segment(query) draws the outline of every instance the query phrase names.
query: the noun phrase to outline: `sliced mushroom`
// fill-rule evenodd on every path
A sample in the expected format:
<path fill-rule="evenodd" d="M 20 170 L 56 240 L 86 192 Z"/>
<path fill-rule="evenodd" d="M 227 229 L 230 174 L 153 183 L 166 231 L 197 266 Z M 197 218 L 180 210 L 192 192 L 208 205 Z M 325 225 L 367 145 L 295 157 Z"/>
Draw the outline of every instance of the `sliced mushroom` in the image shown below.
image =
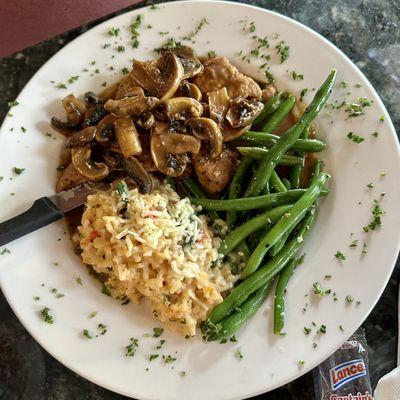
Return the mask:
<path fill-rule="evenodd" d="M 58 178 L 56 186 L 56 192 L 58 193 L 61 191 L 68 190 L 74 187 L 87 182 L 87 178 L 81 175 L 75 168 L 72 163 L 69 163 L 67 167 L 63 170 L 61 176 Z"/>
<path fill-rule="evenodd" d="M 190 127 L 192 133 L 196 137 L 202 140 L 208 141 L 210 145 L 210 155 L 213 159 L 219 156 L 222 152 L 223 137 L 220 128 L 216 122 L 209 118 L 193 118 L 195 119 L 190 119 L 187 123 Z"/>
<path fill-rule="evenodd" d="M 204 68 L 201 62 L 194 52 L 192 48 L 185 46 L 180 46 L 172 50 L 173 52 L 179 59 L 182 64 L 184 72 L 184 79 L 190 78 L 202 72 Z"/>
<path fill-rule="evenodd" d="M 141 127 L 146 130 L 148 130 L 152 128 L 155 122 L 155 120 L 154 116 L 150 111 L 146 111 L 140 115 L 136 121 L 137 124 Z"/>
<path fill-rule="evenodd" d="M 119 86 L 114 98 L 117 100 L 121 99 L 125 97 L 130 97 L 144 95 L 143 89 L 135 84 L 128 85 L 126 82 L 124 85 Z"/>
<path fill-rule="evenodd" d="M 226 118 L 227 120 L 233 128 L 237 128 L 246 126 L 251 124 L 258 115 L 262 112 L 263 108 L 263 103 L 259 101 L 239 98 L 232 100 L 229 110 L 227 111 Z"/>
<path fill-rule="evenodd" d="M 179 87 L 179 95 L 192 98 L 200 102 L 202 99 L 202 94 L 200 90 L 196 85 L 185 80 L 183 81 L 182 81 Z"/>
<path fill-rule="evenodd" d="M 212 119 L 218 123 L 222 123 L 225 119 L 225 117 L 229 107 L 229 98 L 227 90 L 225 87 L 221 88 L 221 89 L 208 93 L 209 114 Z"/>
<path fill-rule="evenodd" d="M 229 124 L 225 124 L 222 128 L 223 141 L 225 142 L 229 142 L 239 138 L 241 136 L 245 133 L 250 129 L 251 125 L 249 125 L 244 127 L 236 128 L 232 128 Z"/>
<path fill-rule="evenodd" d="M 83 176 L 90 180 L 95 181 L 99 181 L 105 178 L 109 174 L 109 170 L 108 166 L 104 163 L 100 163 L 94 162 L 90 159 L 91 153 L 91 149 L 89 145 L 83 147 L 71 148 L 71 155 L 72 163 L 76 170 Z"/>
<path fill-rule="evenodd" d="M 105 88 L 99 95 L 99 97 L 104 104 L 107 100 L 115 98 L 115 95 L 117 91 L 118 87 L 118 82 L 117 82 Z"/>
<path fill-rule="evenodd" d="M 201 116 L 203 112 L 202 105 L 196 100 L 191 98 L 185 97 L 174 97 L 176 98 L 171 98 L 164 101 L 163 104 L 164 111 L 166 115 L 169 120 L 187 120 L 191 118 L 197 118 Z"/>
<path fill-rule="evenodd" d="M 85 118 L 83 125 L 84 127 L 89 126 L 97 125 L 100 121 L 100 120 L 104 118 L 108 113 L 104 108 L 102 104 L 99 104 L 99 105 L 89 108 L 86 113 Z"/>
<path fill-rule="evenodd" d="M 52 128 L 66 136 L 68 136 L 80 129 L 81 125 L 82 124 L 78 124 L 68 121 L 65 122 L 56 117 L 52 117 L 50 123 L 52 127 Z"/>
<path fill-rule="evenodd" d="M 113 130 L 118 117 L 112 114 L 109 114 L 106 116 L 98 123 L 96 133 L 96 138 L 97 142 L 103 145 L 108 145 L 110 142 Z"/>
<path fill-rule="evenodd" d="M 165 51 L 156 63 L 148 61 L 146 62 L 134 61 L 130 75 L 138 85 L 144 89 L 148 95 L 157 97 L 162 101 L 171 97 L 177 90 L 184 75 L 183 67 L 176 55 L 169 51 Z"/>
<path fill-rule="evenodd" d="M 158 170 L 167 175 L 175 177 L 182 175 L 188 162 L 190 161 L 187 153 L 197 154 L 199 152 L 201 143 L 200 140 L 192 136 L 183 134 L 171 133 L 168 130 L 168 125 L 164 123 L 157 123 L 151 135 L 151 152 L 154 163 Z"/>
<path fill-rule="evenodd" d="M 62 103 L 67 115 L 67 120 L 73 123 L 77 124 L 82 123 L 85 116 L 86 107 L 84 103 L 80 100 L 76 98 L 73 94 L 71 94 L 62 99 Z"/>
<path fill-rule="evenodd" d="M 91 91 L 87 91 L 84 96 L 85 102 L 87 107 L 93 107 L 98 105 L 102 103 L 102 102 L 98 96 L 93 92 Z"/>
<path fill-rule="evenodd" d="M 154 107 L 158 103 L 158 99 L 154 97 L 146 97 L 144 94 L 143 89 L 137 88 L 141 90 L 136 90 L 137 95 L 116 100 L 111 99 L 106 102 L 104 106 L 105 109 L 110 112 L 117 116 L 122 117 L 130 115 L 131 116 L 136 116 Z"/>
<path fill-rule="evenodd" d="M 153 187 L 153 183 L 151 177 L 144 168 L 142 164 L 134 157 L 125 158 L 119 157 L 121 163 L 123 168 L 130 178 L 131 178 L 138 184 L 139 188 L 142 193 L 149 193 Z"/>
<path fill-rule="evenodd" d="M 65 141 L 65 145 L 67 148 L 74 147 L 79 147 L 85 145 L 90 142 L 95 138 L 96 131 L 96 127 L 95 127 L 89 126 L 91 127 L 87 127 L 82 130 L 77 132 L 71 136 Z"/>
<path fill-rule="evenodd" d="M 141 154 L 142 149 L 136 128 L 131 118 L 129 117 L 125 117 L 117 119 L 115 123 L 114 132 L 116 139 L 122 152 L 123 156 L 127 158 L 131 156 Z"/>

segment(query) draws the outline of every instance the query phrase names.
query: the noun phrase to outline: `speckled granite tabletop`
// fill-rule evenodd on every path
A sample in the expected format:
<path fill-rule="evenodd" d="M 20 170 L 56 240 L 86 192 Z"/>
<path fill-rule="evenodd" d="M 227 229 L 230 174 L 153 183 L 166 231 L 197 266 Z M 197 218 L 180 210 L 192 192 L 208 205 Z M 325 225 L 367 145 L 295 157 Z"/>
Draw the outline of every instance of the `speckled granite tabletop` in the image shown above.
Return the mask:
<path fill-rule="evenodd" d="M 400 132 L 400 2 L 395 0 L 247 0 L 243 2 L 276 11 L 292 18 L 312 28 L 330 40 L 350 57 L 366 75 L 378 92 L 392 117 L 396 130 Z M 0 400 L 60 400 L 65 399 L 84 400 L 118 400 L 126 398 L 92 384 L 70 371 L 50 356 L 33 340 L 14 315 L 0 291 Z M 395 367 L 397 346 L 397 297 L 400 274 L 398 263 L 394 273 L 380 301 L 363 325 L 367 334 L 371 376 L 373 388 L 380 377 Z M 46 41 L 11 56 L 0 60 L 0 121 L 8 111 L 7 102 L 14 99 L 38 68 L 67 43 L 100 21 L 88 25 Z M 309 400 L 314 398 L 312 377 L 310 373 L 287 385 L 256 399 Z"/>

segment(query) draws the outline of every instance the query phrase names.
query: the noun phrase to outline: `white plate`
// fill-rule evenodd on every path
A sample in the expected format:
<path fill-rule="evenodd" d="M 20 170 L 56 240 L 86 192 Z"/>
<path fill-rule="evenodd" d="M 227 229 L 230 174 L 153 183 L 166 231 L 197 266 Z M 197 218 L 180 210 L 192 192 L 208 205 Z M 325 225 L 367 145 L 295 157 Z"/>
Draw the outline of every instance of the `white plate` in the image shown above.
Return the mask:
<path fill-rule="evenodd" d="M 60 98 L 70 92 L 81 94 L 87 90 L 99 90 L 103 81 L 111 82 L 132 57 L 146 59 L 154 56 L 151 50 L 163 41 L 158 31 L 167 31 L 178 39 L 192 30 L 204 16 L 209 21 L 195 38 L 194 48 L 202 55 L 211 50 L 228 57 L 246 72 L 257 75 L 257 68 L 239 59 L 238 51 L 251 49 L 253 33 L 243 32 L 239 21 L 245 19 L 256 24 L 256 35 L 272 37 L 275 31 L 290 45 L 290 58 L 280 66 L 276 56 L 272 57 L 271 67 L 279 85 L 297 93 L 304 87 L 318 87 L 333 66 L 339 70 L 337 83 L 343 80 L 350 82 L 349 88 L 335 90 L 333 98 L 340 99 L 350 89 L 349 101 L 362 95 L 374 101 L 363 116 L 346 120 L 343 109 L 335 111 L 334 124 L 330 124 L 331 116 L 324 111 L 319 118 L 319 134 L 329 144 L 322 156 L 332 176 L 330 196 L 322 202 L 317 222 L 305 247 L 306 259 L 290 281 L 287 294 L 286 336 L 273 336 L 272 331 L 271 297 L 253 319 L 238 333 L 239 343 L 205 344 L 200 339 L 186 340 L 170 333 L 163 334 L 167 342 L 163 354 L 178 354 L 176 363 L 164 364 L 161 357 L 149 364 L 148 355 L 154 353 L 155 339 L 141 336 L 159 324 L 144 306 L 123 306 L 101 293 L 99 284 L 87 274 L 72 250 L 62 222 L 54 224 L 7 246 L 12 253 L 0 256 L 0 279 L 2 290 L 15 313 L 36 340 L 59 361 L 82 376 L 113 391 L 141 399 L 237 399 L 258 394 L 285 384 L 318 364 L 337 348 L 364 320 L 381 294 L 392 271 L 399 247 L 399 230 L 400 222 L 399 147 L 390 119 L 378 96 L 361 72 L 335 47 L 319 35 L 300 24 L 272 12 L 239 4 L 219 2 L 186 2 L 161 5 L 156 11 L 146 8 L 130 12 L 101 24 L 70 43 L 41 68 L 18 97 L 20 105 L 11 109 L 15 116 L 6 118 L 1 130 L 0 189 L 1 202 L 0 221 L 27 209 L 35 198 L 52 193 L 62 140 L 46 137 L 43 133 L 50 130 L 48 122 L 52 115 L 63 116 Z M 381 230 L 367 235 L 361 229 L 371 220 L 371 204 L 384 191 L 388 194 L 380 200 L 385 212 Z M 140 28 L 140 48 L 130 50 L 128 27 L 138 13 L 144 13 L 144 25 L 151 24 L 153 29 Z M 320 299 L 311 292 L 315 281 L 337 293 L 338 301 L 334 302 L 331 294 Z M 107 334 L 91 340 L 82 337 L 83 328 L 95 332 L 97 323 L 107 324 Z M 124 349 L 131 337 L 140 338 L 140 347 L 134 358 L 124 357 Z M 312 327 L 311 322 L 327 325 L 327 334 L 315 337 L 316 328 L 306 337 L 303 326 Z M 66 90 L 56 89 L 49 81 L 64 82 L 73 74 L 81 77 Z M 49 307 L 55 318 L 54 326 L 44 323 L 39 312 L 45 306 Z M 350 131 L 362 135 L 366 140 L 358 145 L 345 136 Z M 110 27 L 120 27 L 121 35 L 117 42 L 106 34 Z M 304 80 L 293 80 L 288 72 L 294 70 L 304 73 Z M 333 257 L 338 249 L 348 256 L 342 264 Z M 58 300 L 50 291 L 55 287 L 66 296 Z M 14 166 L 27 169 L 19 177 L 11 172 Z M 360 240 L 357 249 L 349 249 L 349 243 L 355 239 Z M 119 53 L 115 50 L 117 44 L 124 44 L 127 51 Z M 368 253 L 361 258 L 361 246 L 366 241 Z M 239 346 L 244 356 L 241 361 L 234 355 Z M 345 295 L 353 295 L 353 304 L 346 304 Z M 98 310 L 98 316 L 91 320 L 87 314 Z M 77 285 L 76 276 L 82 276 L 83 286 Z M 307 312 L 301 312 L 305 302 L 309 302 Z M 102 43 L 112 43 L 108 49 L 102 49 Z M 326 274 L 332 274 L 332 280 L 323 280 Z M 354 83 L 362 83 L 362 88 L 353 88 Z M 33 301 L 33 296 L 40 296 L 40 302 Z M 377 138 L 370 135 L 375 131 L 380 132 Z M 374 181 L 373 190 L 365 186 Z M 381 115 L 386 119 L 384 123 L 378 122 Z M 304 360 L 304 366 L 298 366 L 298 360 Z M 186 371 L 186 377 L 180 376 L 179 371 Z M 116 71 L 106 70 L 112 64 Z M 97 67 L 100 71 L 89 76 Z M 313 341 L 319 346 L 313 349 Z"/>

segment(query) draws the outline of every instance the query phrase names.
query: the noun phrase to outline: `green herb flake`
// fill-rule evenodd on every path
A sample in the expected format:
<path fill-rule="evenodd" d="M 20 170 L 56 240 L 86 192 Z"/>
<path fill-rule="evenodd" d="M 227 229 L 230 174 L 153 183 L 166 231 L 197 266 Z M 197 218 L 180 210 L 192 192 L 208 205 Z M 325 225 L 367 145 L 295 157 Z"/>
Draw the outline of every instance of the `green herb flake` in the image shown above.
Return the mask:
<path fill-rule="evenodd" d="M 325 334 L 326 332 L 326 327 L 325 325 L 321 325 L 317 332 L 317 334 Z"/>
<path fill-rule="evenodd" d="M 95 316 L 99 313 L 96 311 L 91 312 L 88 316 L 88 318 L 92 318 L 97 317 Z"/>
<path fill-rule="evenodd" d="M 186 371 L 180 371 L 179 374 L 181 377 L 185 377 L 186 375 Z"/>
<path fill-rule="evenodd" d="M 11 108 L 19 105 L 19 102 L 15 100 L 16 101 L 10 101 L 7 103 L 9 108 Z"/>
<path fill-rule="evenodd" d="M 361 253 L 363 255 L 367 254 L 367 245 L 364 241 Z"/>
<path fill-rule="evenodd" d="M 152 354 L 149 356 L 149 360 L 150 362 L 158 358 L 160 356 L 157 354 Z"/>
<path fill-rule="evenodd" d="M 347 303 L 351 303 L 349 304 L 353 303 L 354 299 L 353 296 L 349 295 L 347 295 L 345 299 Z"/>
<path fill-rule="evenodd" d="M 67 82 L 70 84 L 71 84 L 78 80 L 79 79 L 79 75 L 77 75 L 73 76 L 69 77 L 69 78 Z"/>
<path fill-rule="evenodd" d="M 290 48 L 284 41 L 280 41 L 275 47 L 276 51 L 277 49 L 277 54 L 280 54 L 280 62 L 281 64 L 287 60 L 289 56 Z"/>
<path fill-rule="evenodd" d="M 341 81 L 338 85 L 339 88 L 347 88 L 349 84 L 347 81 Z"/>
<path fill-rule="evenodd" d="M 44 322 L 45 322 L 49 324 L 53 324 L 54 322 L 54 317 L 49 313 L 50 309 L 51 308 L 46 307 L 41 310 L 41 314 L 43 318 Z"/>
<path fill-rule="evenodd" d="M 353 133 L 354 132 L 349 132 L 347 135 L 347 137 L 355 143 L 359 144 L 360 143 L 364 141 L 365 139 L 362 137 L 358 135 Z"/>
<path fill-rule="evenodd" d="M 106 81 L 102 83 L 102 87 L 106 87 L 107 86 L 107 82 Z"/>
<path fill-rule="evenodd" d="M 0 255 L 10 254 L 11 252 L 8 248 L 4 248 L 0 251 Z"/>
<path fill-rule="evenodd" d="M 56 85 L 55 83 L 55 88 L 60 89 L 67 89 L 67 86 L 63 83 L 57 83 Z"/>
<path fill-rule="evenodd" d="M 371 230 L 375 231 L 376 230 L 381 227 L 381 217 L 384 213 L 383 209 L 380 206 L 377 200 L 374 200 L 374 206 L 373 204 L 372 214 L 373 218 L 371 222 L 366 226 L 363 227 L 364 232 L 368 232 Z"/>
<path fill-rule="evenodd" d="M 356 239 L 354 240 L 353 240 L 349 246 L 350 248 L 354 248 L 358 246 L 358 240 Z"/>
<path fill-rule="evenodd" d="M 300 95 L 300 101 L 302 102 L 309 89 L 307 88 L 305 88 L 301 90 Z"/>
<path fill-rule="evenodd" d="M 163 334 L 164 330 L 163 328 L 155 327 L 157 328 L 153 328 L 153 337 L 156 338 L 160 337 Z"/>
<path fill-rule="evenodd" d="M 125 51 L 125 47 L 123 45 L 119 45 L 118 47 L 117 45 L 117 51 L 120 52 L 124 52 Z"/>
<path fill-rule="evenodd" d="M 120 33 L 120 28 L 111 27 L 108 31 L 108 35 L 112 36 L 113 37 L 118 37 Z"/>
<path fill-rule="evenodd" d="M 65 295 L 61 293 L 58 293 L 54 296 L 58 299 L 65 297 Z"/>
<path fill-rule="evenodd" d="M 314 342 L 312 346 L 313 346 L 313 349 L 316 349 L 318 345 L 318 344 Z"/>
<path fill-rule="evenodd" d="M 209 50 L 207 54 L 208 58 L 212 58 L 216 57 L 216 52 L 212 50 Z"/>
<path fill-rule="evenodd" d="M 107 326 L 101 323 L 99 323 L 97 327 L 99 331 L 100 334 L 103 335 L 107 332 Z"/>
<path fill-rule="evenodd" d="M 305 361 L 303 360 L 298 360 L 297 363 L 298 365 L 303 366 L 305 363 Z"/>
<path fill-rule="evenodd" d="M 272 73 L 271 73 L 269 69 L 268 68 L 265 72 L 265 76 L 267 79 L 267 83 L 270 84 L 274 83 L 275 82 L 275 78 Z"/>
<path fill-rule="evenodd" d="M 80 276 L 76 277 L 76 280 L 77 284 L 81 285 L 82 287 L 83 285 L 83 284 L 82 280 Z"/>
<path fill-rule="evenodd" d="M 231 336 L 229 340 L 231 341 L 229 342 L 238 342 L 238 341 L 235 335 Z"/>
<path fill-rule="evenodd" d="M 170 355 L 164 356 L 163 354 L 163 359 L 166 364 L 172 363 L 176 361 L 178 359 Z"/>
<path fill-rule="evenodd" d="M 222 338 L 224 339 L 221 339 L 219 343 L 222 344 L 226 344 L 228 340 L 226 338 Z"/>
<path fill-rule="evenodd" d="M 367 186 L 367 187 L 371 189 L 374 188 L 374 184 L 371 182 L 365 186 Z"/>
<path fill-rule="evenodd" d="M 82 333 L 84 337 L 89 338 L 87 339 L 92 339 L 93 337 L 89 332 L 87 329 L 84 329 Z"/>
<path fill-rule="evenodd" d="M 122 67 L 122 72 L 124 75 L 129 73 L 129 71 L 125 66 L 123 69 Z"/>
<path fill-rule="evenodd" d="M 291 75 L 294 81 L 295 80 L 302 80 L 304 79 L 304 75 L 295 71 L 294 69 L 291 74 Z"/>
<path fill-rule="evenodd" d="M 371 134 L 371 135 L 375 137 L 376 139 L 378 137 L 379 133 L 376 131 Z"/>
<path fill-rule="evenodd" d="M 161 349 L 163 346 L 165 342 L 164 338 L 163 340 L 162 338 L 159 343 L 156 347 L 157 350 Z"/>
<path fill-rule="evenodd" d="M 25 170 L 25 168 L 23 168 L 13 167 L 13 172 L 18 175 L 21 175 Z"/>
<path fill-rule="evenodd" d="M 200 21 L 196 27 L 194 31 L 191 32 L 187 35 L 182 38 L 183 40 L 190 41 L 198 34 L 203 27 L 204 25 L 209 24 L 209 23 L 207 19 L 203 17 Z"/>
<path fill-rule="evenodd" d="M 3 176 L 0 176 L 0 181 L 1 181 L 5 178 Z"/>
<path fill-rule="evenodd" d="M 362 85 L 361 83 L 355 83 L 354 86 L 355 88 L 359 88 L 363 86 Z"/>
<path fill-rule="evenodd" d="M 343 332 L 344 332 L 344 329 L 342 325 L 339 325 L 339 330 Z"/>
<path fill-rule="evenodd" d="M 379 118 L 379 122 L 382 123 L 386 120 L 385 119 L 384 115 L 381 115 Z"/>
<path fill-rule="evenodd" d="M 330 289 L 326 290 L 324 290 L 319 282 L 314 282 L 313 284 L 314 294 L 319 296 L 322 297 L 330 293 L 331 293 L 331 291 Z"/>
<path fill-rule="evenodd" d="M 346 256 L 341 252 L 338 250 L 335 254 L 335 258 L 342 261 L 346 260 Z"/>
<path fill-rule="evenodd" d="M 333 292 L 333 299 L 334 301 L 338 301 L 338 298 L 336 292 Z"/>
<path fill-rule="evenodd" d="M 168 50 L 172 50 L 181 48 L 183 46 L 181 42 L 177 42 L 174 37 L 171 37 L 167 39 L 161 47 L 157 48 L 154 49 L 155 52 L 160 53 L 163 51 Z"/>
<path fill-rule="evenodd" d="M 240 348 L 238 348 L 235 352 L 235 356 L 240 359 L 244 359 L 242 358 L 244 357 L 242 352 Z"/>
<path fill-rule="evenodd" d="M 34 296 L 33 299 L 35 302 L 39 301 L 40 299 L 40 297 L 38 296 Z"/>
<path fill-rule="evenodd" d="M 330 274 L 326 274 L 324 277 L 325 280 L 330 280 L 332 277 L 332 275 Z"/>
<path fill-rule="evenodd" d="M 23 133 L 26 133 L 27 131 L 27 129 L 25 127 L 21 126 L 20 128 Z"/>
<path fill-rule="evenodd" d="M 124 354 L 128 357 L 132 357 L 134 356 L 139 345 L 139 343 L 138 339 L 131 337 L 130 339 L 130 343 L 129 345 L 125 347 L 126 349 L 126 353 Z"/>
<path fill-rule="evenodd" d="M 111 46 L 111 44 L 110 43 L 106 43 L 104 44 L 103 44 L 102 48 L 105 49 Z"/>
<path fill-rule="evenodd" d="M 307 335 L 309 335 L 311 332 L 312 331 L 311 328 L 309 328 L 305 326 L 303 329 L 304 333 Z"/>
<path fill-rule="evenodd" d="M 111 296 L 111 292 L 109 288 L 105 285 L 103 283 L 102 289 L 103 290 L 101 290 L 104 295 Z"/>
<path fill-rule="evenodd" d="M 154 4 L 150 5 L 149 9 L 152 10 L 156 10 L 160 8 L 160 7 Z"/>

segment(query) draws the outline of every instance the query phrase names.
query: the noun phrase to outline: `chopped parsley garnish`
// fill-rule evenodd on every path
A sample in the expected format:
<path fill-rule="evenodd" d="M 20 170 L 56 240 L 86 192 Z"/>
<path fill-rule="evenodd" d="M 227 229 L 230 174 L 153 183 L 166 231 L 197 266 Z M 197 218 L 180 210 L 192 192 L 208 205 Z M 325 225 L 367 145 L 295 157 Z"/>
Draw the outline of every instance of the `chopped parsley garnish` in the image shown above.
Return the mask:
<path fill-rule="evenodd" d="M 22 132 L 25 133 L 26 133 L 27 129 L 24 127 L 22 126 L 20 127 Z"/>
<path fill-rule="evenodd" d="M 155 10 L 160 8 L 156 5 L 154 4 L 153 4 L 148 8 L 151 10 Z"/>
<path fill-rule="evenodd" d="M 333 277 L 332 276 L 331 274 L 326 274 L 324 277 L 324 279 L 329 280 Z"/>
<path fill-rule="evenodd" d="M 208 58 L 214 58 L 216 56 L 216 52 L 212 50 L 209 50 L 207 54 Z"/>
<path fill-rule="evenodd" d="M 333 300 L 336 301 L 338 300 L 338 298 L 335 291 L 334 293 L 333 291 Z"/>
<path fill-rule="evenodd" d="M 335 254 L 335 258 L 342 261 L 346 260 L 346 256 L 341 252 L 338 250 Z"/>
<path fill-rule="evenodd" d="M 358 240 L 356 239 L 354 240 L 353 240 L 349 246 L 350 248 L 354 248 L 358 246 Z"/>
<path fill-rule="evenodd" d="M 251 33 L 255 32 L 256 28 L 255 24 L 253 23 L 255 22 L 251 22 L 250 25 L 249 30 Z"/>
<path fill-rule="evenodd" d="M 238 348 L 235 352 L 235 356 L 240 359 L 243 359 L 243 353 L 242 353 L 240 348 Z"/>
<path fill-rule="evenodd" d="M 33 299 L 35 301 L 39 301 L 40 299 L 40 297 L 38 296 L 34 296 Z"/>
<path fill-rule="evenodd" d="M 0 181 L 1 181 L 5 178 L 3 176 L 0 176 Z"/>
<path fill-rule="evenodd" d="M 280 62 L 281 64 L 288 59 L 289 55 L 290 48 L 289 47 L 284 41 L 280 41 L 275 47 L 276 51 L 277 49 L 277 54 L 280 54 Z"/>
<path fill-rule="evenodd" d="M 162 338 L 159 343 L 156 347 L 156 349 L 161 349 L 163 346 L 165 342 L 164 338 L 163 340 Z"/>
<path fill-rule="evenodd" d="M 16 101 L 12 101 L 8 102 L 8 107 L 11 108 L 19 105 L 19 102 L 15 100 Z"/>
<path fill-rule="evenodd" d="M 189 41 L 190 41 L 198 34 L 205 24 L 209 24 L 208 20 L 207 19 L 203 17 L 200 21 L 198 25 L 196 26 L 195 30 L 191 32 L 187 35 L 181 38 L 184 40 Z"/>
<path fill-rule="evenodd" d="M 299 360 L 298 359 L 297 364 L 301 366 L 305 364 L 305 361 L 303 360 Z"/>
<path fill-rule="evenodd" d="M 366 250 L 367 246 L 367 245 L 364 241 L 361 254 L 363 255 L 367 254 L 367 248 Z"/>
<path fill-rule="evenodd" d="M 58 89 L 67 89 L 67 86 L 63 83 L 57 83 L 59 84 L 55 84 L 55 87 Z"/>
<path fill-rule="evenodd" d="M 122 67 L 122 72 L 124 75 L 129 73 L 129 71 L 125 66 L 123 69 Z"/>
<path fill-rule="evenodd" d="M 304 333 L 307 335 L 309 335 L 311 332 L 311 328 L 309 328 L 305 326 L 303 329 Z"/>
<path fill-rule="evenodd" d="M 41 314 L 43 318 L 43 320 L 47 323 L 52 324 L 54 323 L 54 319 L 52 315 L 49 313 L 50 309 L 51 308 L 46 307 L 41 310 Z"/>
<path fill-rule="evenodd" d="M 93 338 L 87 329 L 84 329 L 83 332 L 83 336 L 89 339 L 92 339 Z"/>
<path fill-rule="evenodd" d="M 111 44 L 110 43 L 106 43 L 104 44 L 103 44 L 102 48 L 105 49 L 111 46 Z"/>
<path fill-rule="evenodd" d="M 385 120 L 384 115 L 381 115 L 379 118 L 379 122 L 383 123 Z"/>
<path fill-rule="evenodd" d="M 132 337 L 131 339 L 130 337 L 130 343 L 127 347 L 126 345 L 126 351 L 125 355 L 128 357 L 132 357 L 134 356 L 139 345 L 138 339 Z"/>
<path fill-rule="evenodd" d="M 117 37 L 118 36 L 120 32 L 120 28 L 111 27 L 108 32 L 109 35 L 115 37 Z"/>
<path fill-rule="evenodd" d="M 365 114 L 364 109 L 366 107 L 368 107 L 372 105 L 372 101 L 364 97 L 360 97 L 357 99 L 358 100 L 353 102 L 346 105 L 345 110 L 346 113 L 349 118 L 356 117 L 360 116 Z"/>
<path fill-rule="evenodd" d="M 312 346 L 313 346 L 314 349 L 316 349 L 318 345 L 318 344 L 314 342 Z"/>
<path fill-rule="evenodd" d="M 345 88 L 350 84 L 346 81 L 341 81 L 338 85 L 339 88 Z"/>
<path fill-rule="evenodd" d="M 117 45 L 117 51 L 120 52 L 124 52 L 125 51 L 125 47 L 123 45 L 119 45 L 118 47 Z"/>
<path fill-rule="evenodd" d="M 99 312 L 96 311 L 94 311 L 90 313 L 88 317 L 90 318 L 94 318 L 97 314 Z"/>
<path fill-rule="evenodd" d="M 374 188 L 374 184 L 371 182 L 365 186 L 367 186 L 367 187 L 371 189 Z"/>
<path fill-rule="evenodd" d="M 339 330 L 343 332 L 344 332 L 344 329 L 342 325 L 339 325 Z"/>
<path fill-rule="evenodd" d="M 291 74 L 291 75 L 294 81 L 295 80 L 302 80 L 304 79 L 304 75 L 295 71 L 294 69 Z"/>
<path fill-rule="evenodd" d="M 300 100 L 301 102 L 305 99 L 304 98 L 308 91 L 308 88 L 305 88 L 301 90 L 300 95 Z"/>
<path fill-rule="evenodd" d="M 138 48 L 139 44 L 138 37 L 140 35 L 138 31 L 138 29 L 142 23 L 143 19 L 143 15 L 142 14 L 138 14 L 136 17 L 135 21 L 130 25 L 131 36 L 132 44 L 131 42 L 132 48 Z"/>
<path fill-rule="evenodd" d="M 20 175 L 25 171 L 25 168 L 23 168 L 13 167 L 13 170 L 15 174 Z"/>
<path fill-rule="evenodd" d="M 164 330 L 165 329 L 161 328 L 155 327 L 157 328 L 153 328 L 153 337 L 156 338 L 160 337 L 163 334 Z"/>
<path fill-rule="evenodd" d="M 150 362 L 158 358 L 160 356 L 157 354 L 152 354 L 149 356 L 149 360 Z"/>
<path fill-rule="evenodd" d="M 229 342 L 238 342 L 238 341 L 235 335 L 231 336 L 229 340 L 231 341 Z"/>
<path fill-rule="evenodd" d="M 122 196 L 127 194 L 128 192 L 128 188 L 126 184 L 123 180 L 122 180 L 118 182 L 116 186 L 117 193 L 122 197 Z"/>
<path fill-rule="evenodd" d="M 100 334 L 103 335 L 107 332 L 107 326 L 101 323 L 98 324 L 98 329 Z"/>
<path fill-rule="evenodd" d="M 107 86 L 107 82 L 106 81 L 102 83 L 102 86 L 105 87 Z"/>
<path fill-rule="evenodd" d="M 353 296 L 349 295 L 347 295 L 346 298 L 345 297 L 347 303 L 352 303 L 354 300 Z"/>
<path fill-rule="evenodd" d="M 319 296 L 322 297 L 330 293 L 331 293 L 331 291 L 330 289 L 326 290 L 324 290 L 319 282 L 314 282 L 313 284 L 314 294 Z"/>
<path fill-rule="evenodd" d="M 274 83 L 275 81 L 275 79 L 273 75 L 268 68 L 265 72 L 265 75 L 267 79 L 267 83 L 270 84 Z"/>
<path fill-rule="evenodd" d="M 347 135 L 347 137 L 355 143 L 360 143 L 364 141 L 365 139 L 362 137 L 358 135 L 353 133 L 354 132 L 349 132 Z"/>
<path fill-rule="evenodd" d="M 317 332 L 317 334 L 325 334 L 326 332 L 326 327 L 325 325 L 321 325 Z"/>
<path fill-rule="evenodd" d="M 378 137 L 379 133 L 375 131 L 375 132 L 372 133 L 372 136 L 377 137 Z"/>
<path fill-rule="evenodd" d="M 164 356 L 164 354 L 162 357 L 163 359 L 166 364 L 171 363 L 177 360 L 174 356 L 173 358 L 171 355 Z"/>
<path fill-rule="evenodd" d="M 171 50 L 178 49 L 182 47 L 182 43 L 175 40 L 175 38 L 171 37 L 172 38 L 168 38 L 164 44 L 161 47 L 157 48 L 154 49 L 155 52 L 159 53 L 165 50 Z"/>
<path fill-rule="evenodd" d="M 179 374 L 181 377 L 185 377 L 186 375 L 186 371 L 180 371 Z"/>
<path fill-rule="evenodd" d="M 109 288 L 105 285 L 103 283 L 102 289 L 102 293 L 108 296 L 111 296 L 111 292 Z"/>
<path fill-rule="evenodd" d="M 80 276 L 78 276 L 77 278 L 76 276 L 76 281 L 79 285 L 83 286 L 83 284 L 82 280 Z"/>
<path fill-rule="evenodd" d="M 377 230 L 380 226 L 381 228 L 381 217 L 384 213 L 377 200 L 374 200 L 374 205 L 372 210 L 372 214 L 373 218 L 372 220 L 368 225 L 363 227 L 364 232 L 368 232 L 371 230 Z"/>
<path fill-rule="evenodd" d="M 77 75 L 69 77 L 68 81 L 66 81 L 70 84 L 71 84 L 79 79 L 79 75 Z"/>
<path fill-rule="evenodd" d="M 64 297 L 65 297 L 65 295 L 61 293 L 58 293 L 54 296 L 58 299 Z"/>

